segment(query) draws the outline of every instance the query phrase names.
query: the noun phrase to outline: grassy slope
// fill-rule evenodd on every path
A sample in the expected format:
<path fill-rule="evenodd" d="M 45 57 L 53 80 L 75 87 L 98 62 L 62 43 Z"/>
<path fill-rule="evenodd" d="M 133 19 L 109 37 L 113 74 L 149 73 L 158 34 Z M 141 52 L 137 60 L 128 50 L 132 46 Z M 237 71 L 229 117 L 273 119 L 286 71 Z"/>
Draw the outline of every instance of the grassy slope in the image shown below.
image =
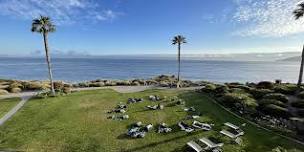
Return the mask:
<path fill-rule="evenodd" d="M 162 135 L 155 133 L 150 133 L 143 139 L 130 139 L 125 136 L 128 126 L 134 122 L 139 121 L 156 124 L 160 122 L 164 122 L 176 128 L 175 124 L 186 116 L 181 107 L 165 107 L 165 111 L 145 111 L 143 107 L 151 103 L 147 102 L 131 105 L 128 112 L 130 119 L 126 121 L 120 121 L 108 120 L 106 112 L 120 102 L 124 102 L 130 97 L 146 97 L 151 94 L 171 96 L 178 95 L 186 100 L 189 105 L 196 106 L 205 115 L 200 119 L 203 121 L 214 122 L 218 131 L 223 122 L 230 121 L 234 123 L 241 124 L 239 120 L 225 112 L 210 101 L 212 99 L 196 93 L 180 93 L 172 91 L 163 91 L 151 90 L 140 93 L 126 94 L 120 94 L 110 90 L 98 90 L 94 91 L 79 92 L 65 97 L 53 98 L 41 100 L 32 100 L 26 104 L 24 108 L 12 119 L 0 128 L 0 149 L 15 149 L 29 151 L 113 151 L 178 151 L 184 146 L 187 141 L 210 135 L 218 135 L 217 131 L 205 132 L 199 132 L 192 134 L 187 134 L 176 129 L 177 131 L 166 135 Z M 229 143 L 229 139 L 223 138 L 226 143 L 225 150 L 229 152 L 239 151 L 242 148 L 248 151 L 267 151 L 279 145 L 288 148 L 303 148 L 288 141 L 275 136 L 269 133 L 248 125 L 245 129 L 246 133 L 245 140 L 246 146 L 237 146 Z"/>
<path fill-rule="evenodd" d="M 0 99 L 0 118 L 2 117 L 10 110 L 19 102 L 20 102 L 21 99 L 19 98 L 11 98 L 9 99 Z"/>

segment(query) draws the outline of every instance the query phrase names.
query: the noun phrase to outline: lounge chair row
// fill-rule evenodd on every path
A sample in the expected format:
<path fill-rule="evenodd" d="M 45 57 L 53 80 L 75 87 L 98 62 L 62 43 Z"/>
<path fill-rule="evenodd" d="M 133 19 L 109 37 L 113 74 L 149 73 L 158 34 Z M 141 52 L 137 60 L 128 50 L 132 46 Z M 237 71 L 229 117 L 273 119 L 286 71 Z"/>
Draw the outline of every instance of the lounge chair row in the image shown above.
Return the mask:
<path fill-rule="evenodd" d="M 199 144 L 194 141 L 191 141 L 187 143 L 187 146 L 193 150 L 197 152 L 207 151 L 218 152 L 222 151 L 220 147 L 221 147 L 225 144 L 221 143 L 215 143 L 210 140 L 207 138 L 203 138 L 199 139 L 199 142 L 204 144 L 206 146 L 204 147 L 203 147 Z M 246 133 L 239 127 L 231 123 L 228 122 L 223 124 L 233 130 L 236 134 L 232 133 L 232 132 L 225 130 L 221 130 L 220 133 L 226 136 L 227 136 L 232 139 L 238 144 L 240 145 L 242 143 L 242 139 L 240 138 L 238 138 Z M 188 130 L 190 129 L 186 128 L 184 129 L 188 129 Z"/>

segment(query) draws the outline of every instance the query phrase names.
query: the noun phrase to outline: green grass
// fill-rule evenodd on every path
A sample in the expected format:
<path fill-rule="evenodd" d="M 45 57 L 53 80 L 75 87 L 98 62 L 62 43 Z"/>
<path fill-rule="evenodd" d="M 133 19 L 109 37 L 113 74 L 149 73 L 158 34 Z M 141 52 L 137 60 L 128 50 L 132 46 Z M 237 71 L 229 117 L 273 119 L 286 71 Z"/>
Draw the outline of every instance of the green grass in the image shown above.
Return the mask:
<path fill-rule="evenodd" d="M 68 96 L 44 99 L 33 99 L 27 103 L 23 109 L 19 112 L 3 126 L 0 129 L 0 149 L 7 149 L 27 151 L 72 151 L 89 151 L 87 152 L 102 151 L 108 152 L 115 151 L 137 151 L 148 152 L 181 151 L 185 146 L 186 142 L 203 137 L 218 136 L 225 142 L 224 148 L 225 152 L 235 152 L 243 150 L 255 152 L 257 151 L 266 152 L 277 146 L 282 146 L 289 149 L 294 148 L 303 149 L 303 147 L 287 140 L 283 139 L 263 130 L 257 129 L 256 127 L 248 125 L 244 128 L 247 134 L 243 138 L 245 144 L 241 146 L 234 145 L 225 137 L 220 136 L 218 132 L 221 128 L 223 123 L 227 121 L 237 124 L 243 123 L 242 121 L 228 113 L 214 104 L 210 98 L 201 94 L 190 92 L 183 92 L 160 90 L 150 90 L 138 93 L 124 94 L 118 93 L 111 90 L 98 90 L 94 91 L 87 91 L 75 93 Z M 197 132 L 190 134 L 181 131 L 177 128 L 176 123 L 184 118 L 188 114 L 181 109 L 184 107 L 176 106 L 167 107 L 162 111 L 147 111 L 143 107 L 152 103 L 147 100 L 147 95 L 155 94 L 168 97 L 175 96 L 185 99 L 187 106 L 194 106 L 204 115 L 199 120 L 214 123 L 216 125 L 213 131 L 207 132 Z M 146 137 L 142 139 L 131 139 L 125 136 L 128 126 L 137 121 L 154 124 L 164 122 L 173 127 L 174 132 L 167 134 L 158 134 L 154 132 L 148 133 Z M 127 113 L 131 118 L 125 121 L 107 120 L 107 111 L 114 108 L 120 102 L 126 102 L 129 97 L 144 97 L 146 102 L 130 105 Z"/>
<path fill-rule="evenodd" d="M 8 99 L 0 99 L 0 118 L 2 117 L 10 110 L 19 102 L 20 102 L 21 99 L 19 98 L 10 98 Z"/>

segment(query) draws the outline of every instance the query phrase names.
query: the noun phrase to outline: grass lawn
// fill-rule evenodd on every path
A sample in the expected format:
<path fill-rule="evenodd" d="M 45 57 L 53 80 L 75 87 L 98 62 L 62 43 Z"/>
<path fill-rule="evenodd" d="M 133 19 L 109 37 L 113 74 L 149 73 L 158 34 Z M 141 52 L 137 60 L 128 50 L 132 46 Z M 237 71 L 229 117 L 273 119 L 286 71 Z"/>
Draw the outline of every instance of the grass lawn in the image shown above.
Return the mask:
<path fill-rule="evenodd" d="M 0 99 L 0 118 L 2 117 L 10 110 L 19 102 L 20 102 L 21 99 L 19 98 L 10 98 L 8 99 Z"/>
<path fill-rule="evenodd" d="M 95 91 L 86 91 L 74 93 L 68 96 L 45 99 L 33 99 L 26 104 L 25 107 L 3 126 L 0 127 L 0 149 L 30 151 L 74 151 L 89 151 L 87 152 L 102 151 L 108 152 L 115 151 L 137 151 L 150 152 L 182 151 L 188 141 L 197 139 L 202 137 L 219 136 L 225 144 L 223 148 L 225 152 L 249 151 L 256 152 L 266 152 L 279 145 L 288 149 L 296 148 L 303 149 L 301 146 L 250 125 L 247 125 L 244 129 L 246 133 L 243 138 L 244 142 L 243 146 L 232 144 L 228 138 L 220 136 L 218 132 L 221 128 L 224 122 L 229 121 L 238 125 L 243 123 L 242 121 L 223 110 L 216 105 L 206 96 L 194 92 L 161 90 L 150 90 L 138 93 L 124 94 L 118 93 L 112 90 L 97 90 Z M 187 106 L 194 106 L 204 115 L 199 120 L 216 124 L 213 131 L 207 132 L 200 131 L 190 134 L 180 131 L 176 125 L 177 122 L 185 118 L 187 114 L 180 106 L 170 106 L 161 111 L 149 111 L 145 110 L 144 106 L 149 105 L 154 105 L 146 97 L 152 94 L 169 97 L 176 96 L 185 99 Z M 156 124 L 164 122 L 173 127 L 174 132 L 167 134 L 158 134 L 153 131 L 147 134 L 145 138 L 141 139 L 130 139 L 125 135 L 129 126 L 133 123 L 139 121 Z M 120 121 L 107 119 L 107 111 L 114 108 L 120 102 L 126 102 L 129 97 L 145 98 L 145 102 L 136 104 L 129 105 L 127 113 L 131 118 L 128 120 Z"/>

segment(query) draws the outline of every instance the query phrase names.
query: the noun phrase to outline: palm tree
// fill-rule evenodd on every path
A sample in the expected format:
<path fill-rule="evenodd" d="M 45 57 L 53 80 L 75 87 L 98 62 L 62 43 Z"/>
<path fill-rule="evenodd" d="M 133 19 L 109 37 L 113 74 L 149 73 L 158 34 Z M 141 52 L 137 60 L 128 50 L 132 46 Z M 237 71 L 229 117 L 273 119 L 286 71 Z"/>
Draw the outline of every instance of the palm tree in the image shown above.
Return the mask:
<path fill-rule="evenodd" d="M 298 3 L 298 8 L 296 10 L 295 9 L 293 13 L 296 20 L 297 20 L 303 17 L 304 15 L 304 2 L 303 2 L 299 4 Z M 304 48 L 303 46 L 301 61 L 300 71 L 299 75 L 298 84 L 297 82 L 298 87 L 300 87 L 302 83 L 303 72 L 304 62 Z"/>
<path fill-rule="evenodd" d="M 185 43 L 187 43 L 186 40 L 186 38 L 181 35 L 178 35 L 174 37 L 172 41 L 173 46 L 174 45 L 178 45 L 178 73 L 177 84 L 177 88 L 181 87 L 180 86 L 180 72 L 181 56 L 181 45 Z"/>
<path fill-rule="evenodd" d="M 33 20 L 32 25 L 31 31 L 34 32 L 36 32 L 42 34 L 44 42 L 45 51 L 46 55 L 46 61 L 48 66 L 48 70 L 49 78 L 51 85 L 51 91 L 52 95 L 55 95 L 55 91 L 54 86 L 52 74 L 51 64 L 49 52 L 48 41 L 48 33 L 54 32 L 56 31 L 56 27 L 55 26 L 52 22 L 50 18 L 46 16 L 41 16 L 38 18 Z"/>

